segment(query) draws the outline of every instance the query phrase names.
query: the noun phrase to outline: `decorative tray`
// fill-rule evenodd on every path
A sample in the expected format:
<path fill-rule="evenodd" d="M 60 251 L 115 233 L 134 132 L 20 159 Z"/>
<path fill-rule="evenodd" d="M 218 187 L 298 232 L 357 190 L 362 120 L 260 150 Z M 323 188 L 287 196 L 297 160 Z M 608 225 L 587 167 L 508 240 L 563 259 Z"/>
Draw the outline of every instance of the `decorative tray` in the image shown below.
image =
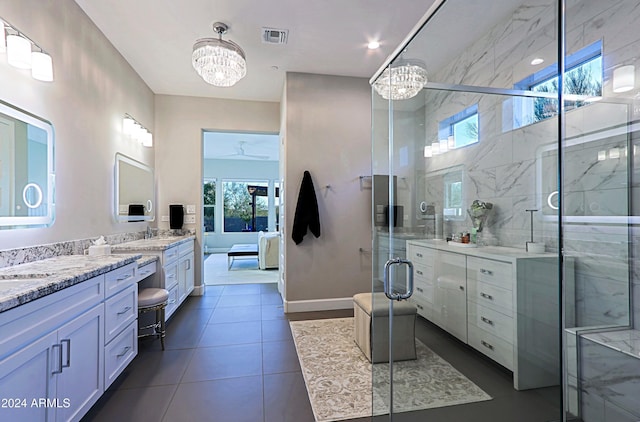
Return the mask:
<path fill-rule="evenodd" d="M 448 241 L 447 244 L 451 246 L 465 248 L 476 248 L 477 246 L 477 244 L 473 243 L 465 243 L 450 241 Z"/>

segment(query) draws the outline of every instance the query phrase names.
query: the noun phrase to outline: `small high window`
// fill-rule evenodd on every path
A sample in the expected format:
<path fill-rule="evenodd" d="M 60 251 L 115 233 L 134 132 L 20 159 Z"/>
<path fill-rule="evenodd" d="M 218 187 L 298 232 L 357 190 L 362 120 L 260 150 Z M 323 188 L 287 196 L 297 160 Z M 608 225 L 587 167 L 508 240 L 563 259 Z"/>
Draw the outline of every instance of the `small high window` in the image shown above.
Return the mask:
<path fill-rule="evenodd" d="M 565 106 L 566 110 L 580 107 L 589 103 L 589 98 L 601 97 L 602 93 L 603 72 L 602 65 L 602 42 L 598 41 L 567 57 L 565 65 L 566 70 L 564 79 L 565 89 L 565 94 L 581 96 L 585 99 L 566 101 Z M 558 115 L 558 101 L 554 98 L 526 98 L 518 97 L 514 99 L 513 120 L 513 128 L 522 127 Z M 514 88 L 536 92 L 558 94 L 558 65 L 555 63 L 540 71 L 535 73 L 515 84 Z"/>
<path fill-rule="evenodd" d="M 438 135 L 441 140 L 448 140 L 448 149 L 452 149 L 459 148 L 479 142 L 479 126 L 478 105 L 474 104 L 460 112 L 439 122 L 439 128 Z"/>

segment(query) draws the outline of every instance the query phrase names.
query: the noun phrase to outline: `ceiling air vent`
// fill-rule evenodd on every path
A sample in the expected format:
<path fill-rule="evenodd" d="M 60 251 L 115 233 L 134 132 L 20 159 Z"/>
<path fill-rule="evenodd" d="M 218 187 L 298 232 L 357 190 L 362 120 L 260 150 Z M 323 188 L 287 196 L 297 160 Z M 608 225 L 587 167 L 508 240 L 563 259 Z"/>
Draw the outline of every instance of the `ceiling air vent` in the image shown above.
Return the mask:
<path fill-rule="evenodd" d="M 288 39 L 288 30 L 280 29 L 268 28 L 262 27 L 262 42 L 266 44 L 286 44 Z"/>

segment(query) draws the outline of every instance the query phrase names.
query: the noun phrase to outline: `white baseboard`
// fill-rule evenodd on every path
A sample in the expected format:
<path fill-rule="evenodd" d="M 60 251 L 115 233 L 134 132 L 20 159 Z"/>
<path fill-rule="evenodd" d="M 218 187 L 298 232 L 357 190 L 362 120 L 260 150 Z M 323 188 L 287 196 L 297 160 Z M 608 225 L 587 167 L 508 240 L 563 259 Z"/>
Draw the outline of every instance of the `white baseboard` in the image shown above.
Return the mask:
<path fill-rule="evenodd" d="M 332 310 L 349 309 L 353 308 L 353 297 L 348 297 L 346 298 L 342 298 L 322 299 L 312 300 L 284 301 L 284 312 L 287 313 L 301 312 L 322 311 Z"/>
<path fill-rule="evenodd" d="M 204 295 L 204 285 L 196 285 L 193 290 L 190 294 L 190 296 L 200 296 Z"/>

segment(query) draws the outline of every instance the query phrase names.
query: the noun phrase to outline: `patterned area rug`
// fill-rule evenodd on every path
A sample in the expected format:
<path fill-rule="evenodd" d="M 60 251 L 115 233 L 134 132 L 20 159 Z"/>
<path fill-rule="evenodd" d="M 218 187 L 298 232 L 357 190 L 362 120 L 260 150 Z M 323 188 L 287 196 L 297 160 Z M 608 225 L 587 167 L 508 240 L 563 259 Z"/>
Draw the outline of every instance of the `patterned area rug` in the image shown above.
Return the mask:
<path fill-rule="evenodd" d="M 354 318 L 301 321 L 291 321 L 290 325 L 316 422 L 334 421 L 388 413 L 389 388 L 388 375 L 388 364 L 374 364 L 373 368 L 354 341 Z M 423 344 L 416 340 L 418 360 L 397 362 L 394 365 L 394 408 L 396 412 L 403 412 L 489 400 L 490 396 Z"/>

